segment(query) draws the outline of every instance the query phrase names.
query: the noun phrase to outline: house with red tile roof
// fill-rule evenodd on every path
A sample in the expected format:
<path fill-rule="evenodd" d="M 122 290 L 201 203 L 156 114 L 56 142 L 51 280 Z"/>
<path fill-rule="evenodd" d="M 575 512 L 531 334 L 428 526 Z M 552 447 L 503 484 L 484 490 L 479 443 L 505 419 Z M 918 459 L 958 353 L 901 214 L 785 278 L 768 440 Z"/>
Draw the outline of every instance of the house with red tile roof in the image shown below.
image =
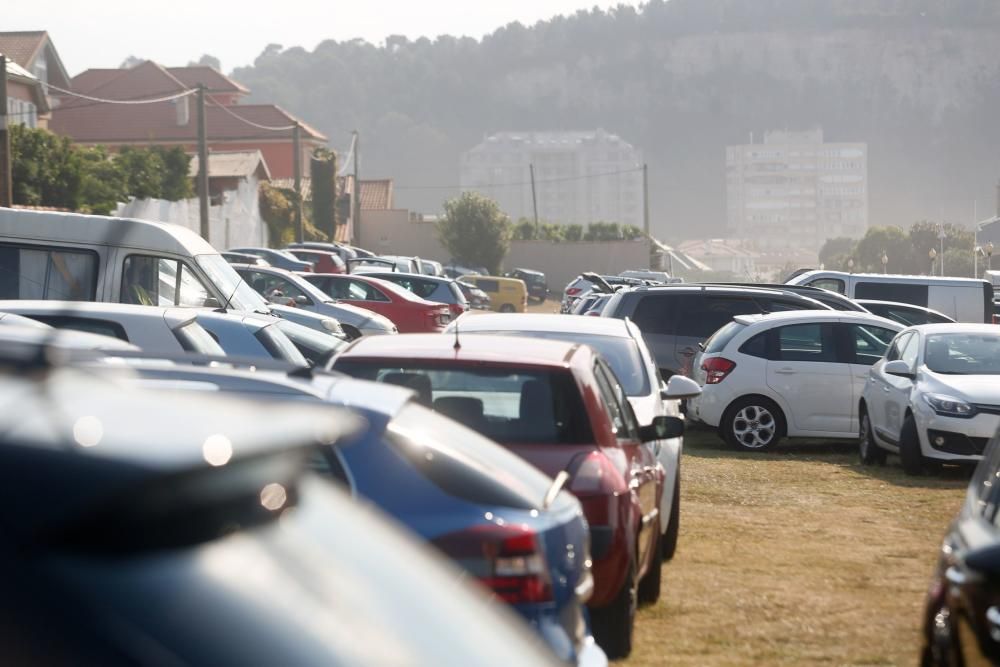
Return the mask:
<path fill-rule="evenodd" d="M 7 107 L 8 123 L 24 125 L 31 127 L 45 127 L 48 119 L 49 101 L 43 85 L 35 76 L 9 58 L 6 63 Z"/>
<path fill-rule="evenodd" d="M 292 178 L 294 171 L 292 129 L 273 130 L 267 128 L 289 128 L 297 122 L 301 127 L 302 173 L 308 173 L 308 160 L 313 149 L 325 146 L 328 140 L 322 133 L 275 105 L 240 103 L 250 91 L 211 67 L 201 66 L 166 68 L 150 60 L 128 69 L 90 69 L 73 78 L 70 87 L 76 93 L 103 100 L 140 102 L 172 96 L 202 85 L 206 88 L 206 122 L 209 150 L 222 152 L 261 151 L 272 178 Z M 197 150 L 197 101 L 194 95 L 166 101 L 143 104 L 123 104 L 107 103 L 60 94 L 49 125 L 52 131 L 69 137 L 76 143 L 86 145 L 129 146 L 180 146 L 192 154 Z"/>
<path fill-rule="evenodd" d="M 47 127 L 52 100 L 48 95 L 48 84 L 68 88 L 70 79 L 46 31 L 21 31 L 17 32 L 0 32 L 0 53 L 7 57 L 8 115 L 10 122 L 35 127 Z"/>

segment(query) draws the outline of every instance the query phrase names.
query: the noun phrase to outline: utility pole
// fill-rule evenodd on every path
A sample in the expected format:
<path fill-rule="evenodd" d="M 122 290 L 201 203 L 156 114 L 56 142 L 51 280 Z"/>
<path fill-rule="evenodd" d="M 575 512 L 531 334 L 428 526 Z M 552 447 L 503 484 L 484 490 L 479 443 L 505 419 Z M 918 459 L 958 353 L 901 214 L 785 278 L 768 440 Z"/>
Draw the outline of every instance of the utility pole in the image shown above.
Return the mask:
<path fill-rule="evenodd" d="M 6 59 L 5 55 L 0 55 L 0 207 L 9 207 L 13 206 L 10 143 L 8 128 L 7 101 L 7 72 Z"/>
<path fill-rule="evenodd" d="M 652 244 L 650 232 L 649 204 L 648 193 L 648 165 L 644 163 L 642 168 L 643 190 L 643 230 L 648 243 Z M 650 269 L 654 269 L 653 262 L 653 253 L 650 252 L 649 265 L 650 263 Z M 673 277 L 672 268 L 672 256 L 669 261 L 671 269 L 670 275 Z"/>
<path fill-rule="evenodd" d="M 359 132 L 356 130 L 352 132 L 353 136 L 352 145 L 353 143 L 353 164 L 354 186 L 352 194 L 352 244 L 360 244 L 361 232 L 361 204 L 360 193 L 361 185 L 359 171 Z"/>
<path fill-rule="evenodd" d="M 535 238 L 539 238 L 539 223 L 536 191 L 535 176 L 533 163 L 529 163 L 529 167 L 531 187 L 532 202 L 535 228 Z"/>
<path fill-rule="evenodd" d="M 294 218 L 296 241 L 300 243 L 304 242 L 303 203 L 301 177 L 302 160 L 301 153 L 301 128 L 299 122 L 295 121 L 293 128 L 293 171 L 295 198 Z"/>
<path fill-rule="evenodd" d="M 209 173 L 206 116 L 205 85 L 199 84 L 197 94 L 197 121 L 198 143 L 199 169 L 197 180 L 197 187 L 199 199 L 200 234 L 205 240 L 209 241 L 210 230 L 209 217 Z"/>

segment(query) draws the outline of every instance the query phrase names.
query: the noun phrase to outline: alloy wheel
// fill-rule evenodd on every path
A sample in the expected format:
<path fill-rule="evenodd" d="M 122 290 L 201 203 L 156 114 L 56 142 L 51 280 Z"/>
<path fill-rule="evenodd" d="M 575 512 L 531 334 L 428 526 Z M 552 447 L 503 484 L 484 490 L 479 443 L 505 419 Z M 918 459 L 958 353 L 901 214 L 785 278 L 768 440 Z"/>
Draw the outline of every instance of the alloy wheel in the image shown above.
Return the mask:
<path fill-rule="evenodd" d="M 758 449 L 766 447 L 775 439 L 777 426 L 774 417 L 768 409 L 757 405 L 749 405 L 740 410 L 733 421 L 732 427 L 735 438 L 744 447 L 750 449 Z"/>

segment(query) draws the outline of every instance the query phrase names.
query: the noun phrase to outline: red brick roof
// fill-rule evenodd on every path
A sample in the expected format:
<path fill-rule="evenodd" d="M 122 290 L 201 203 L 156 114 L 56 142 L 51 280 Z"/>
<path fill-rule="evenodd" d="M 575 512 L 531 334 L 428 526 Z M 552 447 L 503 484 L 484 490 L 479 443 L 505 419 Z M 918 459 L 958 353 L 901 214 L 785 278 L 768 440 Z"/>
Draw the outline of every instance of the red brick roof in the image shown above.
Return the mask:
<path fill-rule="evenodd" d="M 37 55 L 44 47 L 49 46 L 51 56 L 48 60 L 48 83 L 65 87 L 69 82 L 68 74 L 46 31 L 14 31 L 12 32 L 0 32 L 0 51 L 23 68 L 30 70 Z"/>
<path fill-rule="evenodd" d="M 391 179 L 375 180 L 366 180 L 362 179 L 360 183 L 360 202 L 362 210 L 389 210 L 393 208 L 393 182 Z"/>
<path fill-rule="evenodd" d="M 92 96 L 117 100 L 135 100 L 165 96 L 189 89 L 182 82 L 161 66 L 151 61 L 146 61 L 132 68 L 113 70 L 88 70 L 73 78 L 71 87 L 73 91 Z M 90 105 L 89 101 L 66 97 L 63 102 L 63 106 Z"/>
<path fill-rule="evenodd" d="M 250 90 L 211 67 L 205 66 L 191 66 L 187 67 L 175 67 L 167 68 L 168 72 L 174 76 L 190 89 L 200 84 L 204 84 L 208 92 L 249 94 Z"/>
<path fill-rule="evenodd" d="M 192 143 L 197 140 L 196 106 L 193 99 L 187 98 L 189 106 L 188 122 L 184 125 L 178 125 L 178 104 L 184 104 L 184 100 L 140 105 L 118 105 L 79 101 L 62 105 L 53 110 L 49 129 L 81 143 L 119 144 L 164 142 Z M 206 108 L 206 124 L 210 141 L 253 141 L 291 138 L 291 131 L 279 132 L 256 128 L 241 121 L 235 115 L 260 125 L 275 127 L 288 126 L 296 121 L 294 117 L 275 105 L 237 105 L 225 108 L 209 104 Z M 303 139 L 323 142 L 327 139 L 321 132 L 301 123 Z"/>

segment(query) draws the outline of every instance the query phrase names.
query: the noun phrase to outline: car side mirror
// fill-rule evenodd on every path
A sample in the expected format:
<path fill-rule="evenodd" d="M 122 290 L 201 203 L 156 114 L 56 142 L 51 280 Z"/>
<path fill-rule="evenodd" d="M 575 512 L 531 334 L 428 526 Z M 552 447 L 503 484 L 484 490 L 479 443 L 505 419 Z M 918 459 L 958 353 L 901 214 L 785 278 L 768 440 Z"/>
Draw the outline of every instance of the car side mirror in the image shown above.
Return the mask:
<path fill-rule="evenodd" d="M 645 443 L 680 437 L 684 434 L 685 428 L 685 424 L 683 420 L 676 417 L 662 416 L 655 417 L 650 425 L 641 427 L 639 431 L 640 439 Z"/>
<path fill-rule="evenodd" d="M 299 295 L 295 297 L 295 304 L 305 306 L 310 304 L 309 298 L 304 295 Z"/>
<path fill-rule="evenodd" d="M 701 395 L 702 390 L 698 383 L 690 378 L 684 376 L 676 375 L 669 380 L 665 389 L 661 391 L 661 399 L 668 400 L 690 399 Z"/>
<path fill-rule="evenodd" d="M 894 360 L 886 363 L 882 370 L 888 375 L 906 378 L 911 380 L 915 379 L 916 375 L 907 363 L 902 360 Z"/>
<path fill-rule="evenodd" d="M 221 304 L 217 298 L 213 296 L 207 296 L 203 303 L 203 307 L 216 309 L 221 307 Z"/>

